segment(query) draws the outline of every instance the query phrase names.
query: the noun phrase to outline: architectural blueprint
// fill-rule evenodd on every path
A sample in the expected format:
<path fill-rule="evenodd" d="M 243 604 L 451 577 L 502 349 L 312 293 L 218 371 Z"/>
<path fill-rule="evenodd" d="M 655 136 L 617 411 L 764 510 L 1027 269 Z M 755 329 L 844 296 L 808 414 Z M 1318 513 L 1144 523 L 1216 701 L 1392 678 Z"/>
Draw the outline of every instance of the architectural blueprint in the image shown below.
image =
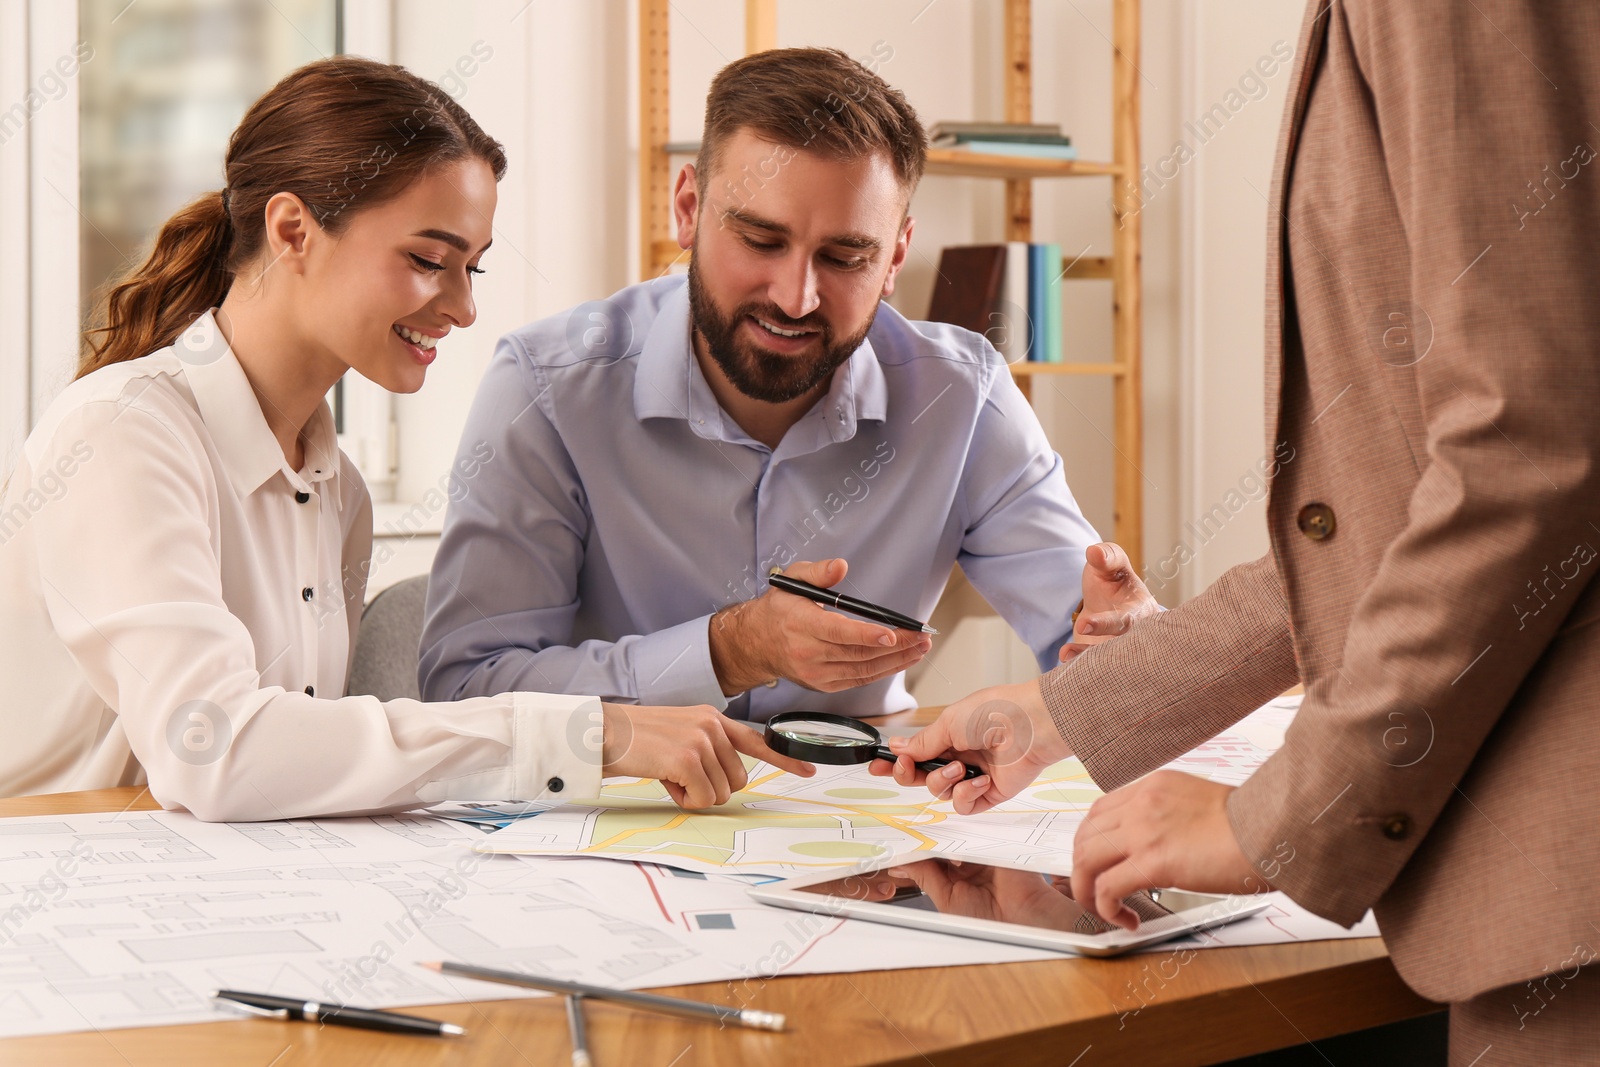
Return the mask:
<path fill-rule="evenodd" d="M 448 958 L 628 987 L 708 980 L 728 972 L 658 922 L 639 922 L 603 908 L 554 866 L 474 853 L 467 845 L 475 829 L 421 816 L 232 825 L 202 823 L 182 813 L 130 812 L 0 820 L 0 1035 L 201 1021 L 222 1017 L 207 995 L 219 987 L 387 1007 L 519 994 L 518 990 L 457 982 L 413 965 L 420 960 Z"/>

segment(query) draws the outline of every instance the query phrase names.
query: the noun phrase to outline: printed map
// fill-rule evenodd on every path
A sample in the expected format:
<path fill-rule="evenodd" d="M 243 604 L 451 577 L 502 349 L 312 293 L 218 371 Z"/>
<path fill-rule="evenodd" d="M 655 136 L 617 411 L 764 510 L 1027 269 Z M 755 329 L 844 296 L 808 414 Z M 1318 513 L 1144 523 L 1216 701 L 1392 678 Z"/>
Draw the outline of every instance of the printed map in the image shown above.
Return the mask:
<path fill-rule="evenodd" d="M 954 853 L 1069 873 L 1073 835 L 1087 809 L 1101 794 L 1079 761 L 1071 758 L 1048 769 L 1036 783 L 1007 803 L 983 815 L 962 817 L 922 788 L 902 788 L 889 779 L 870 776 L 864 767 L 819 767 L 815 778 L 800 778 L 759 762 L 751 764 L 749 785 L 725 805 L 707 812 L 682 812 L 655 781 L 614 781 L 604 787 L 600 802 L 567 805 L 509 825 L 479 841 L 479 851 L 554 856 L 599 856 L 646 861 L 696 872 L 788 877 L 911 851 Z M 1268 704 L 1217 737 L 1167 766 L 1237 786 L 1280 746 L 1300 700 L 1289 696 Z"/>

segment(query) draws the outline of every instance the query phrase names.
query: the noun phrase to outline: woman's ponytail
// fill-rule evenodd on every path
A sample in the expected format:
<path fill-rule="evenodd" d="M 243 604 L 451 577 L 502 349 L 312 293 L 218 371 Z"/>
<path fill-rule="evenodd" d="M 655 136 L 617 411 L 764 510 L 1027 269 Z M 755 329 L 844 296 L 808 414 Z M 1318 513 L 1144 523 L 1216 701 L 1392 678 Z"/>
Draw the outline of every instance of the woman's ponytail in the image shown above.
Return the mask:
<path fill-rule="evenodd" d="M 77 378 L 105 366 L 142 356 L 170 345 L 203 312 L 222 303 L 233 278 L 228 262 L 233 233 L 223 192 L 212 192 L 186 206 L 164 224 L 146 261 L 111 289 L 105 300 L 104 324 L 85 332 L 85 347 Z"/>
<path fill-rule="evenodd" d="M 337 56 L 294 70 L 252 105 L 231 137 L 224 163 L 226 190 L 204 195 L 166 221 L 146 262 L 108 291 L 100 325 L 87 331 L 78 378 L 108 365 L 144 356 L 172 344 L 199 315 L 223 302 L 237 272 L 248 272 L 266 248 L 264 212 L 269 199 L 280 192 L 297 196 L 324 230 L 337 235 L 359 211 L 394 198 L 432 168 L 470 157 L 486 161 L 498 181 L 507 169 L 503 149 L 442 89 L 403 68 L 353 56 Z"/>

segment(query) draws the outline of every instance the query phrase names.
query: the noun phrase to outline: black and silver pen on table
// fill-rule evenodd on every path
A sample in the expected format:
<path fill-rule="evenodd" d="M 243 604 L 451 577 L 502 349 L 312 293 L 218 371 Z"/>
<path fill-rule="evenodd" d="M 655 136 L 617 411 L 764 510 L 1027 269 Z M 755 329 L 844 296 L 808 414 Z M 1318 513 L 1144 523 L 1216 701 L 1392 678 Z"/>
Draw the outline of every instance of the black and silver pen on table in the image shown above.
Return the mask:
<path fill-rule="evenodd" d="M 785 1025 L 784 1014 L 592 985 L 549 977 L 448 962 L 431 961 L 418 964 L 443 974 L 613 1002 L 644 1010 L 771 1031 L 782 1031 Z"/>
<path fill-rule="evenodd" d="M 768 582 L 772 587 L 889 627 L 938 636 L 937 630 L 920 621 L 890 609 L 829 589 L 825 589 L 781 573 L 781 569 L 774 567 L 769 573 Z"/>
<path fill-rule="evenodd" d="M 566 998 L 566 1009 L 572 1045 L 571 1056 L 571 1067 L 592 1067 L 592 1060 L 588 1050 L 587 1033 L 583 1012 L 581 995 L 569 994 Z"/>
<path fill-rule="evenodd" d="M 436 1036 L 465 1034 L 465 1029 L 457 1024 L 386 1011 L 257 993 L 220 989 L 212 994 L 212 998 L 252 1015 L 265 1018 L 311 1021 L 326 1024 L 397 1033 Z"/>

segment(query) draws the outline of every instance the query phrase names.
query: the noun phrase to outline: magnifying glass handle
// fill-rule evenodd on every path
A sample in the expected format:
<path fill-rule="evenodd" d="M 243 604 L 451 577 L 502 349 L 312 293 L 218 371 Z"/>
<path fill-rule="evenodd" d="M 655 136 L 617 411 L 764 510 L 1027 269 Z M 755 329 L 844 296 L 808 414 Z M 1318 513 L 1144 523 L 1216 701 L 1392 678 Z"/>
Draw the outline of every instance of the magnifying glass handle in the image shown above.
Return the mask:
<path fill-rule="evenodd" d="M 934 759 L 925 761 L 919 761 L 914 764 L 916 768 L 926 773 L 930 773 L 941 769 L 956 761 L 945 759 Z M 963 780 L 969 780 L 980 776 L 986 772 L 982 768 L 966 764 Z M 887 746 L 879 746 L 875 757 L 893 762 L 898 758 Z"/>

